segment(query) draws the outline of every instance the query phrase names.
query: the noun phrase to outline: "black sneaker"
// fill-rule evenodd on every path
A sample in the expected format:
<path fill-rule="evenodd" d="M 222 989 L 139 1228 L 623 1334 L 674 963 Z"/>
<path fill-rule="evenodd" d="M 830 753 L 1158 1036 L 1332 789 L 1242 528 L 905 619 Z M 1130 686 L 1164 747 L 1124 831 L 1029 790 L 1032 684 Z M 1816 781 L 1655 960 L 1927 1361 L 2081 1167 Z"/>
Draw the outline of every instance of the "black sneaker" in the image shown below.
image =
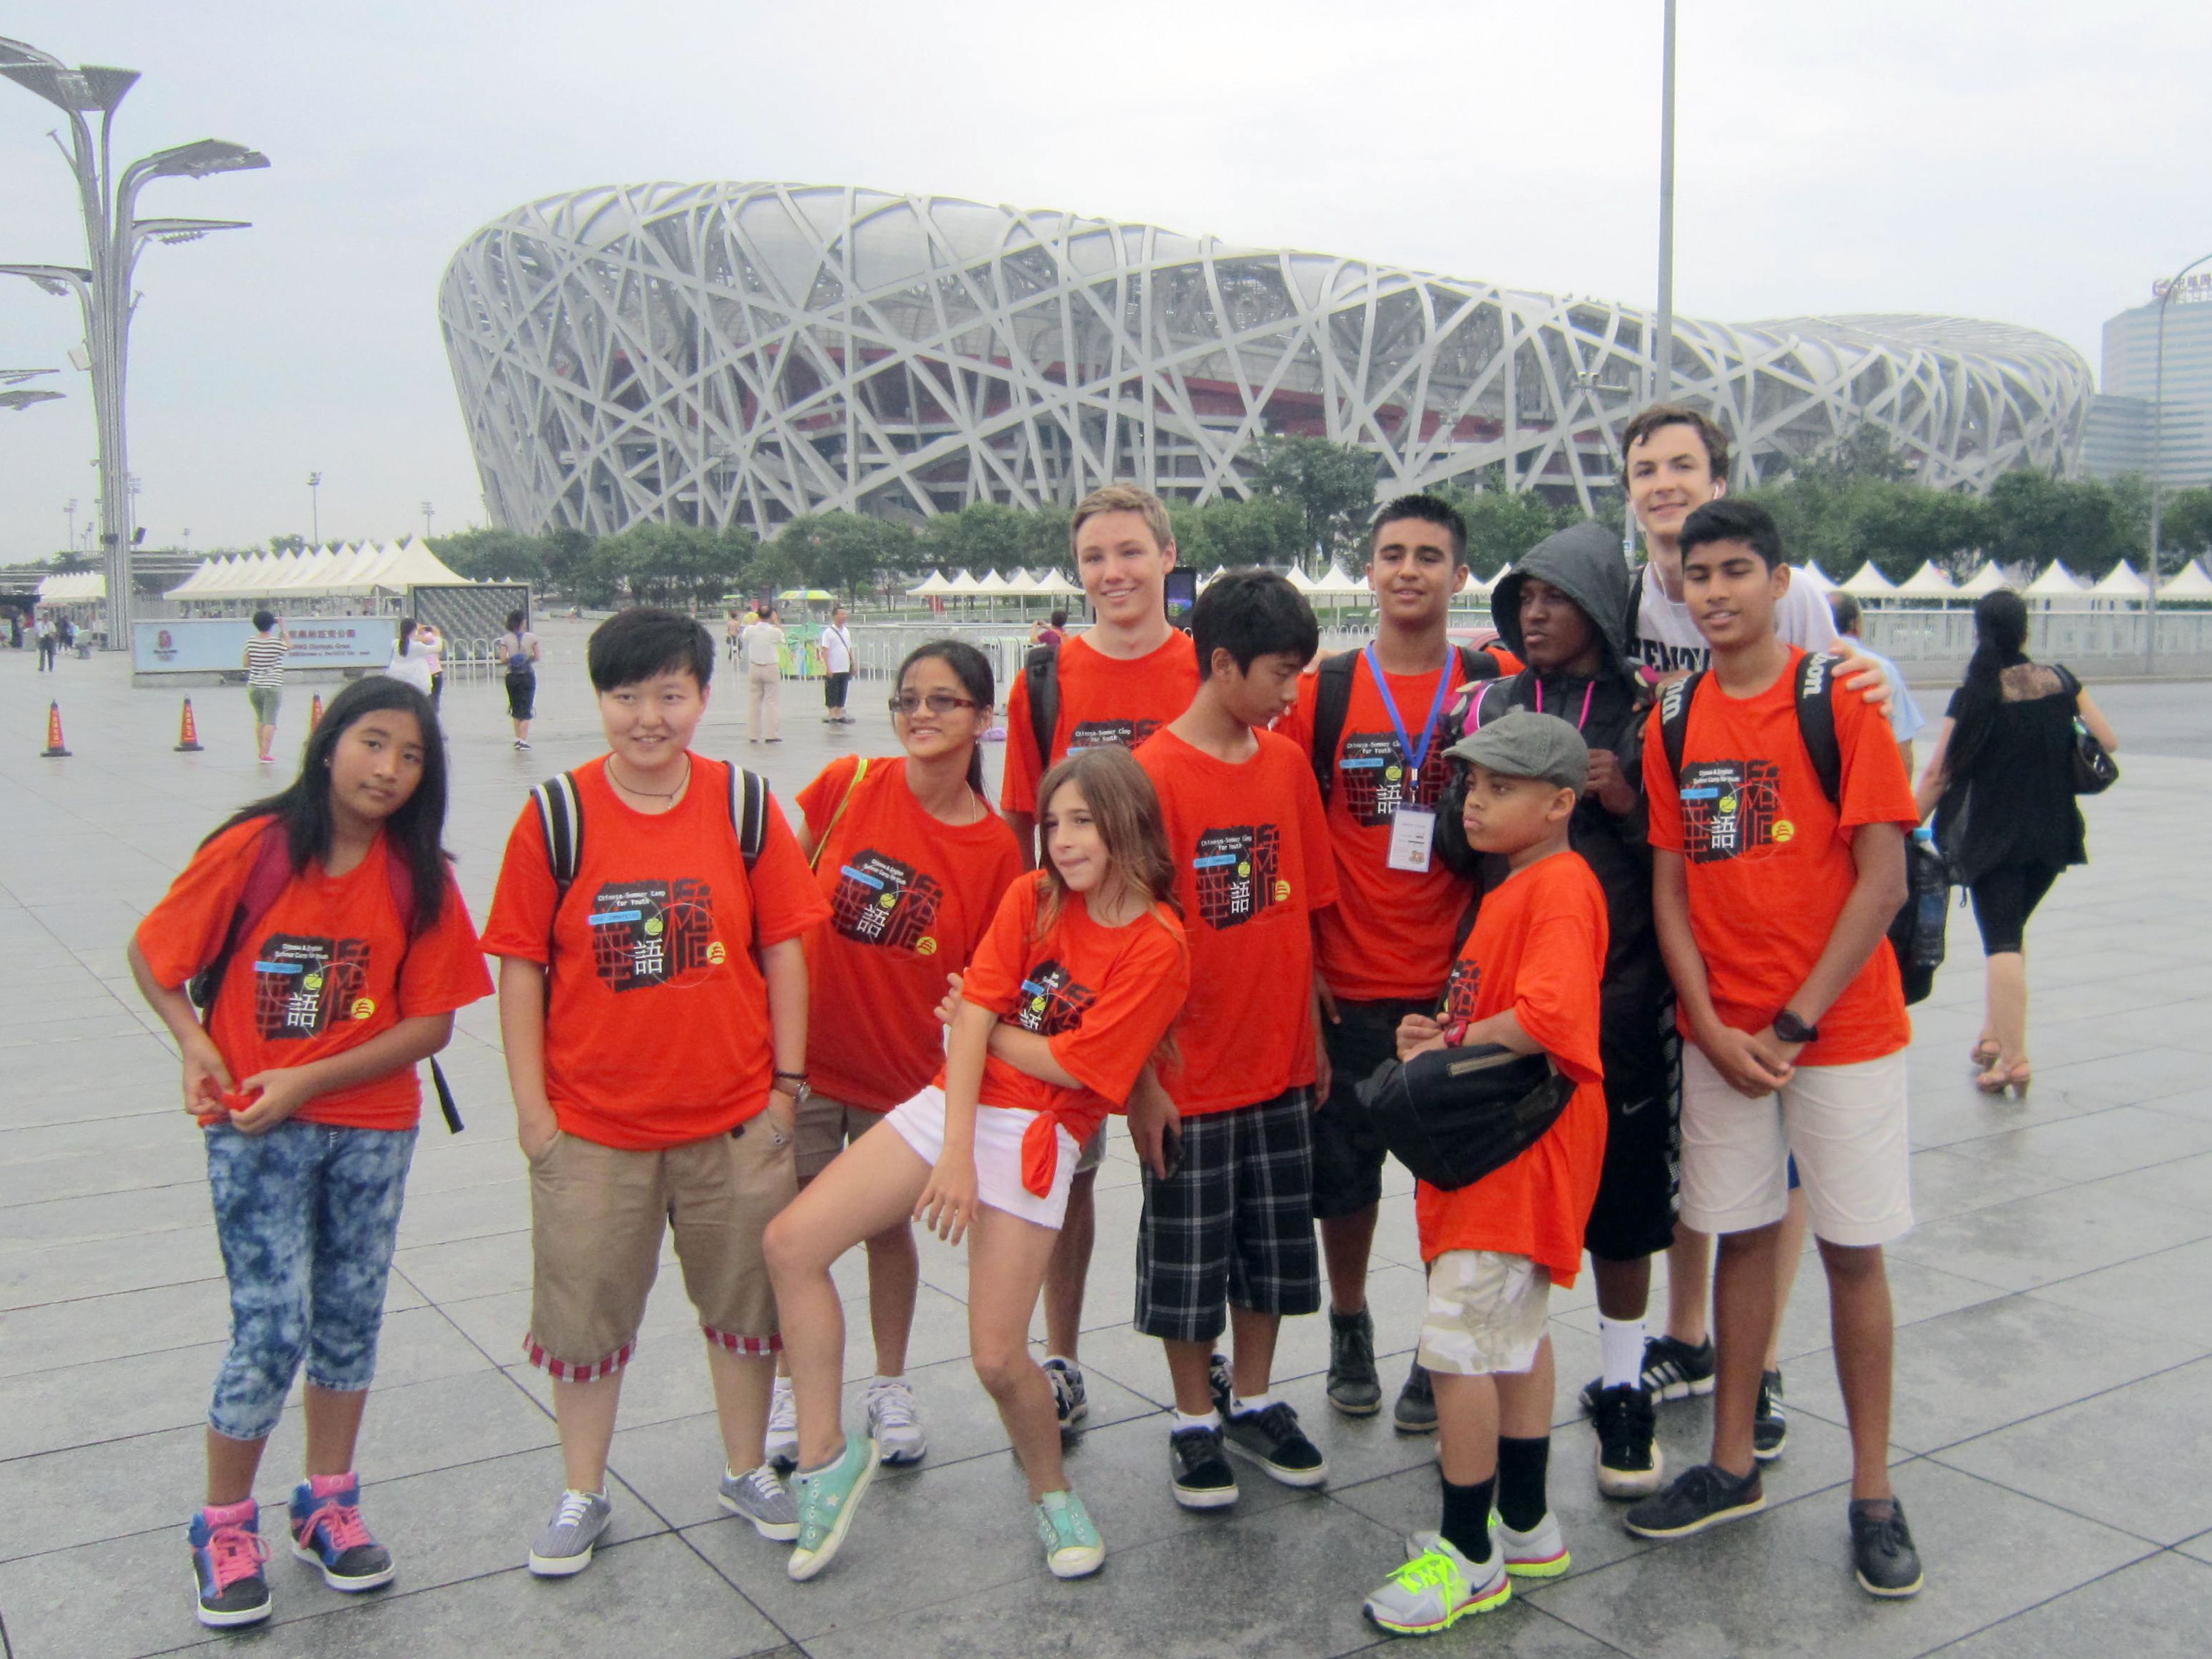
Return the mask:
<path fill-rule="evenodd" d="M 1849 1510 L 1856 1575 L 1862 1588 L 1877 1597 L 1899 1599 L 1917 1595 L 1923 1583 L 1921 1565 L 1899 1503 L 1893 1500 L 1852 1500 Z"/>
<path fill-rule="evenodd" d="M 1171 1491 L 1176 1503 L 1188 1509 L 1206 1510 L 1234 1504 L 1238 1496 L 1234 1474 L 1225 1455 L 1222 1430 L 1212 1427 L 1174 1430 L 1170 1436 Z"/>
<path fill-rule="evenodd" d="M 1638 1386 L 1622 1385 L 1600 1391 L 1592 1416 L 1598 1443 L 1597 1482 L 1604 1497 L 1626 1499 L 1647 1497 L 1659 1490 L 1663 1472 L 1663 1455 L 1656 1445 L 1656 1409 L 1649 1395 Z"/>
<path fill-rule="evenodd" d="M 1667 1539 L 1692 1535 L 1711 1526 L 1753 1514 L 1765 1507 L 1763 1488 L 1757 1468 L 1741 1480 L 1711 1464 L 1699 1464 L 1685 1472 L 1672 1485 L 1631 1509 L 1623 1518 L 1628 1531 L 1645 1538 Z"/>
<path fill-rule="evenodd" d="M 1784 1402 L 1783 1375 L 1778 1369 L 1763 1372 L 1755 1408 L 1753 1431 L 1755 1457 L 1761 1462 L 1775 1461 L 1782 1455 L 1787 1443 L 1788 1427 Z"/>
<path fill-rule="evenodd" d="M 1371 1315 L 1365 1308 L 1351 1316 L 1329 1311 L 1330 1356 L 1326 1392 L 1329 1404 L 1343 1415 L 1365 1418 L 1379 1413 L 1382 1395 L 1375 1361 Z"/>
<path fill-rule="evenodd" d="M 1078 1432 L 1088 1412 L 1087 1395 L 1083 1371 L 1073 1362 L 1055 1356 L 1046 1358 L 1042 1366 L 1053 1389 L 1059 1426 L 1063 1437 Z"/>
<path fill-rule="evenodd" d="M 1403 1433 L 1425 1434 L 1436 1431 L 1437 1417 L 1429 1373 L 1415 1360 L 1395 1401 L 1393 1416 L 1395 1431 Z"/>
<path fill-rule="evenodd" d="M 1655 1401 L 1709 1395 L 1714 1391 L 1716 1374 L 1715 1348 L 1710 1338 L 1694 1347 L 1667 1335 L 1647 1340 L 1641 1380 Z"/>
<path fill-rule="evenodd" d="M 1280 1483 L 1295 1487 L 1317 1486 L 1326 1481 L 1328 1472 L 1323 1454 L 1303 1432 L 1295 1412 L 1289 1403 L 1278 1400 L 1263 1409 L 1227 1417 L 1227 1443 L 1260 1464 L 1264 1471 Z"/>

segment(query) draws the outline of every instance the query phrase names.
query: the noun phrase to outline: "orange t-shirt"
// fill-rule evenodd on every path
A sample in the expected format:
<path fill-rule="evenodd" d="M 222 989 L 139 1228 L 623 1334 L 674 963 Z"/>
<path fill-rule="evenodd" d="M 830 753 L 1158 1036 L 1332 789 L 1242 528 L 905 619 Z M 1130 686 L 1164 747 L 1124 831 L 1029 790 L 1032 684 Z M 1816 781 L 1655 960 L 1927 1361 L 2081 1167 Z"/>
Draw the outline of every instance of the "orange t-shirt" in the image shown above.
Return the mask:
<path fill-rule="evenodd" d="M 926 1086 L 942 1065 L 944 1028 L 934 1015 L 951 973 L 963 972 L 1010 884 L 1024 872 L 1018 848 L 1004 819 L 987 809 L 975 824 L 949 825 L 922 809 L 905 778 L 907 758 L 872 759 L 857 787 L 852 783 L 859 760 L 848 756 L 833 762 L 797 796 L 810 836 L 820 848 L 814 876 L 830 916 L 806 941 L 810 975 L 808 1073 L 813 1089 L 830 1098 L 875 1111 L 889 1110 Z"/>
<path fill-rule="evenodd" d="M 627 806 L 604 777 L 605 756 L 574 771 L 583 831 L 578 875 L 566 896 L 559 895 L 535 801 L 526 804 L 508 841 L 483 944 L 486 952 L 550 966 L 545 1058 L 547 1094 L 563 1132 L 613 1148 L 653 1150 L 724 1133 L 763 1109 L 775 1069 L 766 988 L 754 951 L 807 934 L 828 913 L 794 837 L 771 797 L 763 850 L 749 877 L 730 817 L 728 764 L 694 755 L 691 784 L 670 812 L 650 816 Z"/>
<path fill-rule="evenodd" d="M 1190 950 L 1192 988 L 1176 1034 L 1180 1063 L 1164 1081 L 1182 1115 L 1195 1115 L 1264 1102 L 1316 1079 L 1310 916 L 1337 900 L 1334 861 L 1310 764 L 1294 744 L 1270 732 L 1258 732 L 1259 754 L 1244 763 L 1224 763 L 1168 730 L 1162 731 L 1136 755 L 1158 793 Z"/>
<path fill-rule="evenodd" d="M 1437 700 L 1439 677 L 1448 672 L 1453 678 L 1419 773 L 1414 777 L 1364 659 L 1356 665 L 1325 818 L 1338 867 L 1338 903 L 1320 918 L 1317 943 L 1319 972 L 1334 996 L 1346 1000 L 1426 999 L 1437 996 L 1449 972 L 1459 923 L 1474 889 L 1433 857 L 1425 873 L 1389 867 L 1394 811 L 1401 806 L 1436 811 L 1448 775 L 1443 732 L 1451 690 L 1459 684 L 1460 664 L 1455 651 L 1448 668 L 1413 676 L 1384 675 L 1408 735 L 1418 740 L 1419 724 Z M 1311 756 L 1319 676 L 1310 672 L 1299 682 L 1297 704 L 1275 729 Z"/>
<path fill-rule="evenodd" d="M 1052 1115 L 1079 1142 L 1110 1114 L 1121 1110 L 1137 1077 L 1182 1007 L 1189 981 L 1189 957 L 1182 926 L 1164 904 L 1121 927 L 1107 928 L 1092 921 L 1080 896 L 1069 895 L 1042 938 L 1036 927 L 1045 872 L 1029 872 L 1009 887 L 963 978 L 963 1000 L 993 1010 L 1003 1022 L 1047 1037 L 1054 1060 L 1085 1086 L 1073 1090 L 1030 1077 L 994 1055 L 988 1059 L 979 1092 L 981 1104 Z M 946 1080 L 941 1066 L 935 1080 L 941 1088 Z"/>
<path fill-rule="evenodd" d="M 1585 1224 L 1600 1180 L 1607 1129 L 1600 1056 L 1600 988 L 1609 932 L 1603 890 L 1583 858 L 1569 850 L 1540 859 L 1486 894 L 1470 937 L 1453 967 L 1444 1000 L 1446 1020 L 1480 1020 L 1510 1009 L 1559 1069 L 1578 1085 L 1565 1109 L 1545 1135 L 1515 1160 L 1468 1187 L 1449 1191 L 1417 1182 L 1415 1210 L 1424 1261 L 1451 1250 L 1487 1250 L 1528 1257 L 1549 1269 L 1555 1285 L 1571 1287 L 1579 1270 Z"/>
<path fill-rule="evenodd" d="M 1194 646 L 1189 635 L 1175 630 L 1164 643 L 1140 658 L 1125 659 L 1107 656 L 1079 635 L 1067 640 L 1058 652 L 1059 712 L 1050 756 L 1036 755 L 1025 675 L 1016 678 L 1008 699 L 1006 751 L 1000 804 L 1006 811 L 1036 814 L 1036 790 L 1048 766 L 1074 750 L 1119 743 L 1134 748 L 1187 709 L 1200 682 Z"/>
<path fill-rule="evenodd" d="M 358 866 L 343 876 L 330 876 L 317 861 L 294 876 L 251 937 L 241 939 L 205 1024 L 235 1082 L 264 1070 L 308 1064 L 344 1052 L 411 1018 L 450 1012 L 489 994 L 493 988 L 465 902 L 449 872 L 439 922 L 410 942 L 392 893 L 386 842 L 381 833 Z M 255 864 L 262 832 L 283 833 L 262 817 L 225 830 L 201 848 L 137 929 L 135 939 L 159 983 L 182 986 L 218 955 Z M 416 1125 L 422 1097 L 417 1069 L 409 1065 L 380 1078 L 316 1097 L 294 1114 L 299 1121 L 338 1127 L 399 1130 Z"/>
<path fill-rule="evenodd" d="M 1791 647 L 1787 666 L 1767 690 L 1748 698 L 1730 697 L 1711 675 L 1698 686 L 1686 727 L 1680 780 L 1669 775 L 1657 706 L 1651 711 L 1644 759 L 1652 847 L 1685 855 L 1691 923 L 1717 1015 L 1729 1027 L 1763 1030 L 1797 991 L 1818 959 L 1857 879 L 1850 836 L 1862 824 L 1896 823 L 1908 830 L 1918 821 L 1912 793 L 1887 715 L 1853 694 L 1832 696 L 1842 765 L 1840 811 L 1827 801 L 1802 739 L 1795 707 L 1796 677 L 1805 652 Z M 1911 1035 L 1895 956 L 1885 939 L 1817 1024 L 1822 1036 L 1798 1055 L 1801 1066 L 1844 1065 L 1881 1057 L 1907 1046 Z M 1687 1010 L 1680 1009 L 1677 1024 L 1688 1036 Z"/>

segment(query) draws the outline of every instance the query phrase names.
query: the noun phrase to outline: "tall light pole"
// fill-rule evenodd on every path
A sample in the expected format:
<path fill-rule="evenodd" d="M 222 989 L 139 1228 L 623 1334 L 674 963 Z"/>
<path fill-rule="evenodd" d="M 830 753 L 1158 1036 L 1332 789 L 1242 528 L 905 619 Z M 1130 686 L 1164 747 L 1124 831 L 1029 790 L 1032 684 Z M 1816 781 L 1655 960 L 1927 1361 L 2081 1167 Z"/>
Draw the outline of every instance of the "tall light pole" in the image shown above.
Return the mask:
<path fill-rule="evenodd" d="M 116 109 L 139 77 L 136 70 L 88 65 L 73 69 L 50 54 L 20 41 L 0 38 L 0 72 L 66 113 L 70 143 L 52 135 L 76 179 L 89 259 L 88 268 L 0 264 L 0 273 L 22 276 L 58 296 L 74 293 L 80 304 L 94 398 L 100 489 L 100 538 L 107 579 L 107 649 L 127 650 L 133 600 L 131 574 L 134 514 L 129 484 L 125 410 L 129 328 L 134 307 L 132 279 L 139 254 L 147 240 L 190 241 L 215 230 L 244 228 L 244 221 L 137 220 L 134 210 L 138 191 L 154 178 L 191 177 L 268 167 L 266 156 L 238 143 L 210 139 L 163 150 L 130 163 L 118 173 L 112 160 L 112 130 Z"/>
<path fill-rule="evenodd" d="M 1676 24 L 1676 0 L 1664 0 L 1662 46 L 1662 117 L 1660 164 L 1658 305 L 1654 353 L 1656 402 L 1668 402 L 1671 397 L 1674 325 L 1674 106 Z"/>
<path fill-rule="evenodd" d="M 424 523 L 424 538 L 427 543 L 431 536 L 431 528 L 434 510 L 433 503 L 426 500 L 420 504 Z"/>
<path fill-rule="evenodd" d="M 312 547 L 319 548 L 321 544 L 319 535 L 319 495 L 322 477 L 320 471 L 313 471 L 308 475 L 307 483 L 311 494 L 311 527 L 313 531 Z"/>
<path fill-rule="evenodd" d="M 2151 478 L 2151 517 L 2148 580 L 2145 607 L 2146 643 L 2144 663 L 2146 676 L 2154 672 L 2158 581 L 2160 577 L 2162 520 L 2161 483 L 2162 460 L 2164 332 L 2167 304 L 2189 273 L 2212 259 L 2212 254 L 2204 255 L 2187 264 L 2159 288 L 2154 368 L 2154 433 Z"/>

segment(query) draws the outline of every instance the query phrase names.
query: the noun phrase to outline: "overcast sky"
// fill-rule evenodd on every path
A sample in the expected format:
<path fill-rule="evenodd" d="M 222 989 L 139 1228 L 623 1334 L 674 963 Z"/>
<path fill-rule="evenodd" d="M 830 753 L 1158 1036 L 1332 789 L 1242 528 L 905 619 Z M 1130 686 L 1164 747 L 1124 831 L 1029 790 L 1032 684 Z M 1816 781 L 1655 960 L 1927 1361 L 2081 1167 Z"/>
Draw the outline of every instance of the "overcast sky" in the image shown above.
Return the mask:
<path fill-rule="evenodd" d="M 434 315 L 444 264 L 477 228 L 529 198 L 603 183 L 721 179 L 849 183 L 1148 221 L 1259 246 L 1298 246 L 1512 284 L 1653 302 L 1661 0 L 1190 3 L 879 0 L 361 1 L 342 7 L 244 0 L 14 0 L 0 28 L 68 60 L 141 70 L 118 122 L 118 159 L 210 136 L 264 149 L 270 171 L 150 186 L 141 213 L 251 219 L 256 227 L 143 257 L 131 368 L 132 461 L 149 544 L 235 545 L 309 527 L 308 471 L 320 469 L 325 539 L 419 532 L 427 499 L 442 532 L 486 516 Z M 1681 313 L 1724 321 L 1831 311 L 1918 311 L 1983 316 L 2050 331 L 2097 362 L 2101 320 L 2148 297 L 2152 277 L 2212 249 L 2212 9 L 2157 0 L 1862 0 L 1817 7 L 1775 0 L 1681 0 L 1676 296 Z M 0 416 L 0 562 L 58 549 L 72 496 L 82 526 L 95 492 L 88 384 L 64 368 L 68 401 Z M 0 261 L 83 262 L 69 175 L 44 136 L 57 112 L 0 82 Z M 63 366 L 79 334 L 75 306 L 0 278 L 0 368 Z"/>

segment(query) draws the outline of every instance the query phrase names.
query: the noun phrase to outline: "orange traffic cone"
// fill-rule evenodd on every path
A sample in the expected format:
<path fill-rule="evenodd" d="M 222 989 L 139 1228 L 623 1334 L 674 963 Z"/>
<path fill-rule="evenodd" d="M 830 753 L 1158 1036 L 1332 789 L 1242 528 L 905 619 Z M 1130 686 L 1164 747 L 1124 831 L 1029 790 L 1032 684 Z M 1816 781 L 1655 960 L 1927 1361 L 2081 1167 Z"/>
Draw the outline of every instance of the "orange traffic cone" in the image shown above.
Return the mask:
<path fill-rule="evenodd" d="M 323 701 L 318 692 L 313 697 L 309 719 L 309 726 L 310 732 L 319 724 L 324 711 Z"/>
<path fill-rule="evenodd" d="M 179 742 L 174 747 L 174 752 L 201 752 L 204 747 L 197 737 L 196 724 L 191 700 L 187 696 L 183 702 Z"/>
<path fill-rule="evenodd" d="M 57 701 L 50 703 L 46 747 L 43 752 L 43 757 L 67 757 L 72 753 L 65 747 L 61 719 Z"/>

